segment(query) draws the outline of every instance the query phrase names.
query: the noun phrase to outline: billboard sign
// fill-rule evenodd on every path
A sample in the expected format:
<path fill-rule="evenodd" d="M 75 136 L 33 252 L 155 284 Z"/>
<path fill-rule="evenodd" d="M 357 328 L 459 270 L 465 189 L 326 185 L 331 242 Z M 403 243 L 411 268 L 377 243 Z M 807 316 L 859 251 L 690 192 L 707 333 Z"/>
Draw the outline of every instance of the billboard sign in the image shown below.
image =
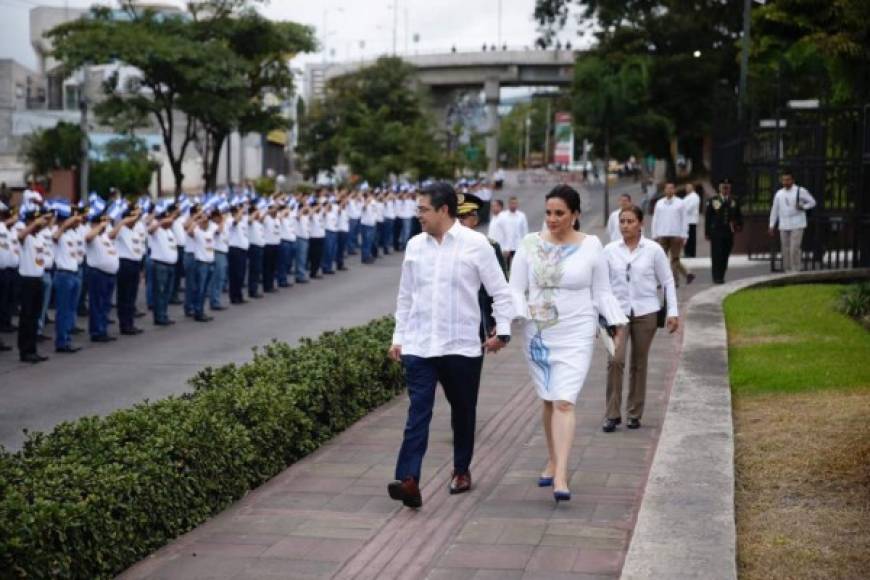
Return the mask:
<path fill-rule="evenodd" d="M 568 166 L 572 165 L 574 160 L 574 139 L 572 117 L 570 113 L 564 112 L 555 112 L 554 135 L 554 162 L 559 165 Z"/>

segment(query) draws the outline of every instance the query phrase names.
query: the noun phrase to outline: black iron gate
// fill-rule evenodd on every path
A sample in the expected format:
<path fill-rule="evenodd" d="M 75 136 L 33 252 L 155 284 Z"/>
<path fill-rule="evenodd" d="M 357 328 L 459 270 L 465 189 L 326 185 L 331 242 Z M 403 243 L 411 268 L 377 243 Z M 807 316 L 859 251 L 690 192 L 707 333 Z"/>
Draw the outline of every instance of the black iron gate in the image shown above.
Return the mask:
<path fill-rule="evenodd" d="M 794 103 L 791 107 L 781 110 L 771 119 L 756 119 L 742 137 L 725 133 L 714 136 L 718 144 L 714 151 L 713 181 L 726 174 L 735 181 L 734 191 L 741 199 L 745 215 L 745 227 L 742 241 L 750 259 L 769 260 L 773 271 L 781 270 L 782 261 L 778 236 L 768 236 L 768 220 L 773 195 L 779 188 L 779 174 L 784 167 L 791 170 L 798 185 L 806 188 L 817 201 L 817 207 L 810 212 L 802 246 L 803 267 L 808 270 L 870 266 L 870 108 L 821 108 L 809 103 Z"/>

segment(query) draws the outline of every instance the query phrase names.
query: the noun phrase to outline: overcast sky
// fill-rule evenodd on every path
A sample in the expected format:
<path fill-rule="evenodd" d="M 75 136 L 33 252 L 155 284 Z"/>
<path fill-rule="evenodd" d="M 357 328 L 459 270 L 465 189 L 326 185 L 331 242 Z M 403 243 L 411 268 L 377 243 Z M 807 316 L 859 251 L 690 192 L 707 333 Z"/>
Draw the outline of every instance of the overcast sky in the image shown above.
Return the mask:
<path fill-rule="evenodd" d="M 534 45 L 536 26 L 532 18 L 534 0 L 319 0 L 272 0 L 260 9 L 269 18 L 295 21 L 315 26 L 320 43 L 325 43 L 330 60 L 344 60 L 375 56 L 392 51 L 394 22 L 396 26 L 396 48 L 399 53 L 418 53 L 448 52 L 454 44 L 459 50 L 479 50 L 483 43 L 498 44 L 499 5 L 501 5 L 501 42 L 515 48 Z M 95 2 L 86 0 L 50 0 L 42 3 L 37 0 L 0 0 L 0 14 L 2 21 L 0 40 L 0 57 L 12 58 L 31 68 L 36 68 L 36 60 L 29 40 L 29 10 L 38 5 L 88 7 Z M 569 39 L 577 47 L 578 41 L 573 29 L 562 32 L 562 42 Z M 325 54 L 319 53 L 296 59 L 300 64 L 306 60 L 321 60 Z M 182 0 L 163 0 L 182 6 Z M 398 3 L 394 21 L 393 1 Z M 419 35 L 419 42 L 414 43 L 414 34 Z"/>

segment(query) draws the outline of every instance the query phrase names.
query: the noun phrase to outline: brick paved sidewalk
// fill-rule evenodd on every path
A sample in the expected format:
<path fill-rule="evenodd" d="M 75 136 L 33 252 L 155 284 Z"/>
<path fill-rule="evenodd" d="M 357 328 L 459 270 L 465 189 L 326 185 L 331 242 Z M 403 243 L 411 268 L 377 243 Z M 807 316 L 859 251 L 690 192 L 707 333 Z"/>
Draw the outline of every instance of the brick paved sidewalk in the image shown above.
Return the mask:
<path fill-rule="evenodd" d="M 475 487 L 471 493 L 451 497 L 447 492 L 452 456 L 448 405 L 439 391 L 423 476 L 424 507 L 418 511 L 404 509 L 386 496 L 386 484 L 391 480 L 408 402 L 404 396 L 370 414 L 320 450 L 280 474 L 235 505 L 123 573 L 122 579 L 396 578 L 401 577 L 442 579 L 475 578 L 522 579 L 547 578 L 603 579 L 618 578 L 656 445 L 681 338 L 661 331 L 654 341 L 650 361 L 647 402 L 642 429 L 604 434 L 600 429 L 604 406 L 605 354 L 599 344 L 586 385 L 577 404 L 577 433 L 571 461 L 573 500 L 556 506 L 549 488 L 539 489 L 535 482 L 546 461 L 546 447 L 540 422 L 540 405 L 530 383 L 518 340 L 497 355 L 487 357 L 481 386 L 476 454 L 472 466 Z"/>

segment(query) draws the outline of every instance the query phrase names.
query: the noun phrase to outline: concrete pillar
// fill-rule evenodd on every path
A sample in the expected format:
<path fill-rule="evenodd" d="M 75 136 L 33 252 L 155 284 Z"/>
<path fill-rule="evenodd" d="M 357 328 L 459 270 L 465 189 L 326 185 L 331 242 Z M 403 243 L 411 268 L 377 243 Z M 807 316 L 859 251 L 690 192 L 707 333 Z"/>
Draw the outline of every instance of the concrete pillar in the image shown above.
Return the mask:
<path fill-rule="evenodd" d="M 488 160 L 488 173 L 491 175 L 496 171 L 498 163 L 498 142 L 499 122 L 498 111 L 500 87 L 498 78 L 487 78 L 484 85 L 485 102 L 487 117 L 486 153 Z"/>

